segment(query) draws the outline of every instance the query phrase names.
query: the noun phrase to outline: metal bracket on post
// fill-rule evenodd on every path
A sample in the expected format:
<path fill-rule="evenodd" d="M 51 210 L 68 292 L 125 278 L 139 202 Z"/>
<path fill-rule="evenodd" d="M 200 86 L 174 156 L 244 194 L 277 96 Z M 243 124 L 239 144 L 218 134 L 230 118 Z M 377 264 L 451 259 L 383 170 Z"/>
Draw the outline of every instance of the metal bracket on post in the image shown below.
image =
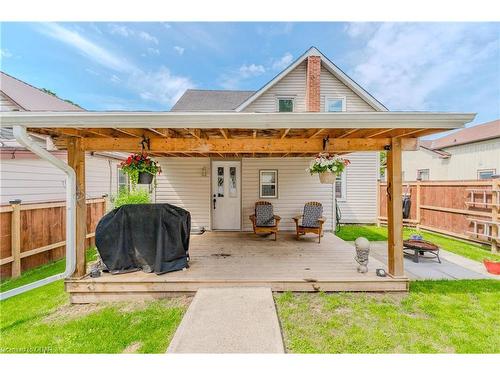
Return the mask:
<path fill-rule="evenodd" d="M 141 144 L 141 151 L 144 152 L 145 150 L 149 151 L 150 149 L 150 138 L 148 138 L 143 135 L 142 137 Z"/>
<path fill-rule="evenodd" d="M 329 136 L 327 136 L 323 138 L 323 152 L 327 152 L 329 147 Z"/>
<path fill-rule="evenodd" d="M 391 151 L 392 148 L 390 144 L 386 145 L 384 147 L 385 152 L 386 151 Z"/>

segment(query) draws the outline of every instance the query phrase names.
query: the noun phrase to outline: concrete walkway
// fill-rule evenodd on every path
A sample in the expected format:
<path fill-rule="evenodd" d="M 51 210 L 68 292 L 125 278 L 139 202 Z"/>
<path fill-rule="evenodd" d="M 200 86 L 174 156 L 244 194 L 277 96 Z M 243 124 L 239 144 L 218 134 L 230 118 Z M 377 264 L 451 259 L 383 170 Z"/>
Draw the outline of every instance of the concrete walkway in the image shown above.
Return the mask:
<path fill-rule="evenodd" d="M 271 289 L 262 287 L 248 287 L 246 288 L 200 288 L 197 292 L 170 344 L 167 353 L 284 353 L 284 347 Z"/>
<path fill-rule="evenodd" d="M 440 250 L 440 256 L 442 263 L 438 263 L 435 259 L 426 259 L 420 258 L 419 263 L 415 263 L 411 257 L 405 256 L 404 265 L 406 274 L 411 280 L 434 279 L 432 280 L 449 279 L 500 279 L 500 276 L 489 274 L 485 269 L 483 264 L 444 250 Z M 387 260 L 387 241 L 371 241 L 371 251 L 370 255 L 374 258 L 386 264 Z"/>

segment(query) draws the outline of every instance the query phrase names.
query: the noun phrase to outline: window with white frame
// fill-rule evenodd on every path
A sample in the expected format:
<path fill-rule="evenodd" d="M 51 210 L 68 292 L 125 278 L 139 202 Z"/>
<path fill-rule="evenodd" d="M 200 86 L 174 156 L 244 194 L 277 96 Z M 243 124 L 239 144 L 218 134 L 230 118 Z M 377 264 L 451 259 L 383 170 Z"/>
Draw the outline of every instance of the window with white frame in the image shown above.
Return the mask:
<path fill-rule="evenodd" d="M 344 97 L 329 97 L 325 98 L 325 111 L 328 112 L 341 112 L 346 111 L 346 98 Z"/>
<path fill-rule="evenodd" d="M 341 200 L 345 200 L 346 198 L 346 175 L 345 171 L 340 174 L 336 174 L 335 187 L 335 195 L 336 199 Z"/>
<path fill-rule="evenodd" d="M 482 169 L 477 171 L 478 179 L 490 179 L 496 174 L 496 170 L 494 169 Z"/>
<path fill-rule="evenodd" d="M 417 172 L 417 177 L 416 175 L 417 180 L 424 181 L 428 181 L 430 178 L 430 174 L 429 169 L 418 169 Z"/>
<path fill-rule="evenodd" d="M 260 174 L 259 179 L 259 198 L 278 198 L 278 170 L 260 170 L 259 173 Z"/>
<path fill-rule="evenodd" d="M 278 112 L 293 112 L 294 110 L 294 98 L 292 97 L 281 97 L 277 98 L 277 108 Z"/>
<path fill-rule="evenodd" d="M 120 168 L 118 168 L 118 182 L 117 187 L 118 193 L 121 191 L 129 191 L 129 182 L 128 175 Z"/>

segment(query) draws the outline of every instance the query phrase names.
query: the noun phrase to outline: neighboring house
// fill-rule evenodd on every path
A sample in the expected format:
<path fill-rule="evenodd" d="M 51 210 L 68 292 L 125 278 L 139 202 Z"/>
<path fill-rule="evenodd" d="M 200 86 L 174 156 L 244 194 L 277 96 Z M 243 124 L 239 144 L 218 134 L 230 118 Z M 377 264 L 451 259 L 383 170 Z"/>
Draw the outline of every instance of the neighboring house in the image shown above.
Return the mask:
<path fill-rule="evenodd" d="M 251 230 L 252 226 L 248 216 L 253 213 L 255 201 L 264 200 L 273 202 L 275 213 L 283 217 L 279 227 L 286 230 L 295 229 L 292 217 L 301 213 L 305 202 L 318 201 L 322 203 L 327 221 L 325 227 L 330 230 L 335 220 L 335 195 L 342 214 L 342 223 L 369 223 L 377 221 L 377 183 L 379 164 L 378 152 L 357 152 L 346 156 L 352 163 L 337 180 L 335 194 L 332 185 L 320 184 L 317 176 L 311 176 L 305 171 L 312 158 L 298 155 L 283 155 L 279 158 L 262 155 L 243 158 L 236 154 L 231 158 L 182 157 L 160 158 L 163 172 L 158 178 L 156 193 L 156 202 L 166 202 L 183 207 L 191 212 L 193 227 L 217 230 Z M 175 112 L 334 112 L 388 111 L 385 107 L 358 85 L 315 48 L 311 48 L 287 68 L 258 91 L 192 90 L 187 90 L 171 109 Z M 229 182 L 234 195 L 241 198 L 228 203 L 216 202 L 221 205 L 214 210 L 211 191 L 217 192 Z M 202 136 L 222 138 L 238 137 L 238 129 L 234 129 L 230 135 L 226 130 Z M 308 100 L 309 92 L 313 98 L 312 90 L 319 90 L 319 100 Z M 292 129 L 277 136 L 283 138 L 296 136 Z M 312 131 L 310 137 L 320 138 L 324 136 L 320 131 Z M 248 136 L 245 131 L 241 129 L 241 136 Z"/>
<path fill-rule="evenodd" d="M 58 201 L 66 199 L 65 174 L 47 162 L 43 160 L 17 143 L 12 134 L 12 129 L 2 127 L 0 133 L 0 205 L 8 204 L 10 200 L 21 199 L 24 203 Z M 0 111 L 84 111 L 80 107 L 49 94 L 0 71 Z M 105 194 L 116 195 L 120 183 L 125 187 L 127 182 L 123 175 L 119 172 L 118 165 L 122 158 L 120 154 L 107 153 L 86 155 L 86 189 L 87 198 L 97 198 Z M 31 135 L 43 146 L 62 159 L 66 161 L 66 151 L 58 151 L 52 146 L 49 137 L 45 138 L 39 135 Z"/>
<path fill-rule="evenodd" d="M 500 174 L 500 119 L 487 123 L 463 129 L 433 140 L 420 140 L 420 150 L 403 152 L 403 179 L 407 181 L 419 180 L 465 180 L 488 179 L 495 175 Z"/>

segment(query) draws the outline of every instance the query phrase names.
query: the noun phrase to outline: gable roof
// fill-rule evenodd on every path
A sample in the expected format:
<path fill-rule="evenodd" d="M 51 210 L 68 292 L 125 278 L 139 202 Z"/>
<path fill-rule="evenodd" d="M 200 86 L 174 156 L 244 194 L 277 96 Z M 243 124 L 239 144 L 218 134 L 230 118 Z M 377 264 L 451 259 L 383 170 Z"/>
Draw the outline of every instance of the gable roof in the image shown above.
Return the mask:
<path fill-rule="evenodd" d="M 250 97 L 255 91 L 222 90 L 200 90 L 188 89 L 175 104 L 170 111 L 234 111 L 236 107 Z"/>
<path fill-rule="evenodd" d="M 498 119 L 493 121 L 463 129 L 433 140 L 419 141 L 424 148 L 431 150 L 438 150 L 449 147 L 483 141 L 496 138 L 500 138 L 500 119 Z"/>
<path fill-rule="evenodd" d="M 73 104 L 67 102 L 57 97 L 44 92 L 41 90 L 25 82 L 11 76 L 3 72 L 0 72 L 0 91 L 25 111 L 84 111 L 84 109 Z"/>
<path fill-rule="evenodd" d="M 260 89 L 237 107 L 235 111 L 240 111 L 244 109 L 258 98 L 265 92 L 272 87 L 310 56 L 320 56 L 322 65 L 333 75 L 337 78 L 354 92 L 371 106 L 378 111 L 389 111 L 386 107 L 376 99 L 372 95 L 353 80 L 315 47 L 310 47 L 307 51 Z"/>

